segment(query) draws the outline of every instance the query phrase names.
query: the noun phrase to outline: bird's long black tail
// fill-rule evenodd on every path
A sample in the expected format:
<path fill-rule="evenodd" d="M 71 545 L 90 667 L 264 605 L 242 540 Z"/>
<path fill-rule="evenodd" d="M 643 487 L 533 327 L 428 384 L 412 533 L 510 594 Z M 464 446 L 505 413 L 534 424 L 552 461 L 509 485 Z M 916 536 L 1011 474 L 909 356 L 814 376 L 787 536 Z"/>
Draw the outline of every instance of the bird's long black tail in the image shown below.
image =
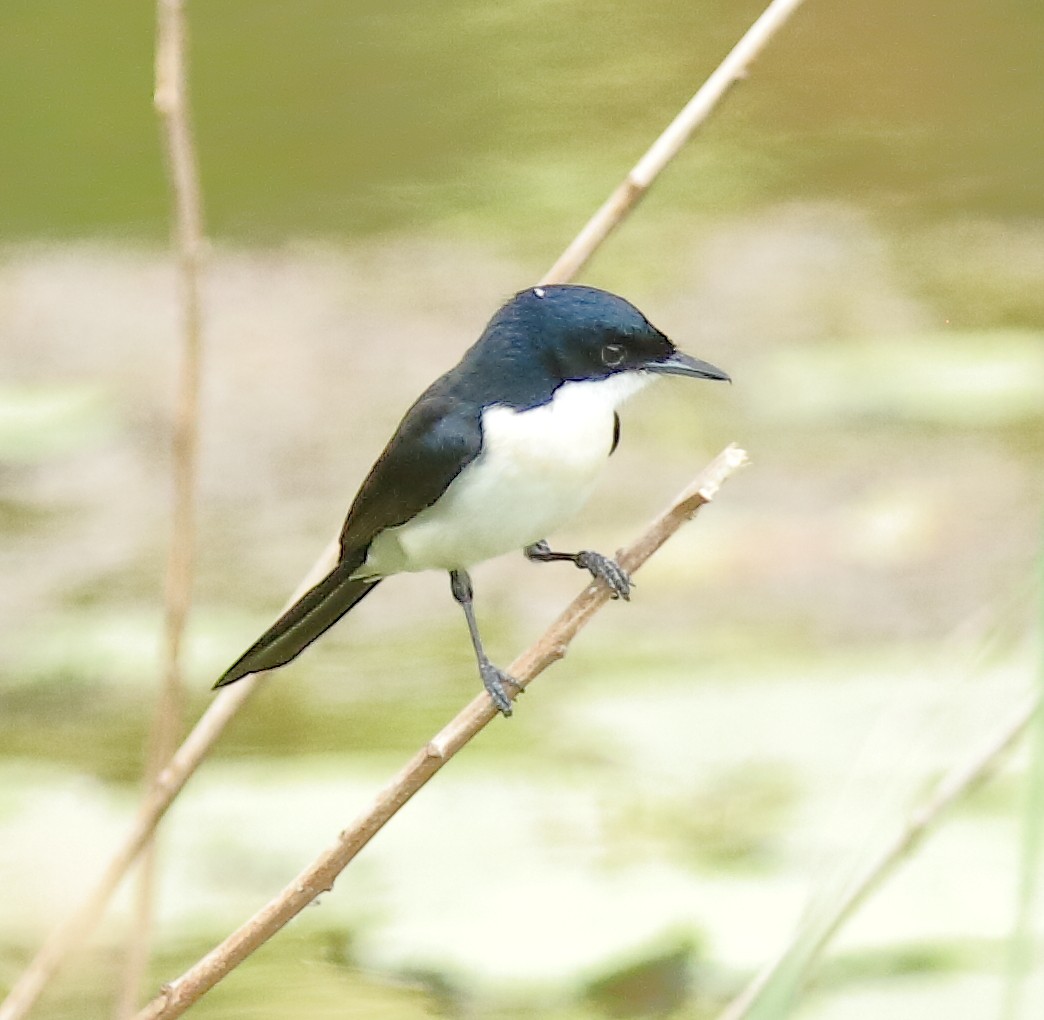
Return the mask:
<path fill-rule="evenodd" d="M 217 681 L 215 688 L 226 686 L 248 675 L 284 665 L 296 657 L 300 652 L 332 626 L 378 584 L 380 580 L 368 581 L 352 580 L 346 564 L 340 564 L 289 608 Z"/>

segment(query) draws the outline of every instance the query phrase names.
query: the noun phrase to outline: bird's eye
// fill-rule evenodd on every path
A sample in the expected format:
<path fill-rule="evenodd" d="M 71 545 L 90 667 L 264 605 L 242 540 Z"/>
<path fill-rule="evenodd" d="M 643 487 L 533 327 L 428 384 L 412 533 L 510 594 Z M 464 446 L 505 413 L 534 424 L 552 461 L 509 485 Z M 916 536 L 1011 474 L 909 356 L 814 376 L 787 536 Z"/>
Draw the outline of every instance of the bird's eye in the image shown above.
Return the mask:
<path fill-rule="evenodd" d="M 601 354 L 601 358 L 604 365 L 608 367 L 617 367 L 623 362 L 625 355 L 625 351 L 623 346 L 616 344 L 606 344 L 602 349 Z"/>

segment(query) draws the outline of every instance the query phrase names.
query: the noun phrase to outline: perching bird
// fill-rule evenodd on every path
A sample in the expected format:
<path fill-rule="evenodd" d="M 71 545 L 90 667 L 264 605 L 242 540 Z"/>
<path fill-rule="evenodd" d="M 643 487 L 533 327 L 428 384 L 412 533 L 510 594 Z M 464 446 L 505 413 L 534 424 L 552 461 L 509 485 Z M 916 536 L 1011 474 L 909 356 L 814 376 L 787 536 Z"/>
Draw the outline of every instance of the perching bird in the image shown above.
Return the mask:
<path fill-rule="evenodd" d="M 579 510 L 591 492 L 599 472 L 619 441 L 618 406 L 658 374 L 728 381 L 726 372 L 681 352 L 630 303 L 613 294 L 587 286 L 552 285 L 523 290 L 501 308 L 457 365 L 433 383 L 408 411 L 361 486 L 343 525 L 338 564 L 278 619 L 217 681 L 215 688 L 288 663 L 390 575 L 438 568 L 449 572 L 453 596 L 463 608 L 483 683 L 497 709 L 510 716 L 512 678 L 489 661 L 481 642 L 474 613 L 469 566 L 517 548 L 534 561 L 568 560 L 606 582 L 614 598 L 629 598 L 630 578 L 612 559 L 595 552 L 563 553 L 550 550 L 545 537 Z"/>

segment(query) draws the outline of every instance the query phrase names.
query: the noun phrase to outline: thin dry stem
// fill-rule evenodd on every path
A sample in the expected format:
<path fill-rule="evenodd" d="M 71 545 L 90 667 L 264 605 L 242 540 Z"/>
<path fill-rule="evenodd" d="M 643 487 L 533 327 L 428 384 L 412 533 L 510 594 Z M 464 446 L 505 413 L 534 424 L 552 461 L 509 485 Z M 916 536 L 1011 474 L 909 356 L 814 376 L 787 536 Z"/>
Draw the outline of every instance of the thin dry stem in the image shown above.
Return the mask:
<path fill-rule="evenodd" d="M 762 14 L 588 222 L 540 282 L 545 283 L 565 282 L 574 277 L 606 239 L 641 200 L 659 175 L 707 118 L 734 83 L 746 77 L 752 63 L 804 0 L 773 0 Z"/>
<path fill-rule="evenodd" d="M 719 1016 L 717 1020 L 745 1020 L 773 979 L 789 965 L 797 961 L 800 970 L 795 977 L 799 981 L 807 975 L 835 935 L 867 899 L 920 844 L 950 808 L 984 781 L 1026 730 L 1041 705 L 1040 695 L 1034 694 L 972 754 L 955 765 L 942 777 L 924 803 L 911 813 L 904 824 L 830 908 L 830 913 L 816 921 L 814 933 L 802 927 L 779 954 L 769 962 Z"/>
<path fill-rule="evenodd" d="M 104 873 L 79 906 L 53 931 L 0 1007 L 0 1020 L 22 1020 L 54 972 L 97 924 L 110 897 L 173 801 L 231 720 L 253 692 L 260 678 L 250 677 L 219 693 L 162 772 L 160 779 L 141 804 L 130 832 L 117 848 Z M 775 0 L 632 171 L 624 191 L 634 187 L 643 195 L 695 129 L 705 119 L 732 82 L 745 75 L 750 63 L 801 0 Z M 568 282 L 636 205 L 637 195 L 621 201 L 619 189 L 587 224 L 543 278 L 545 282 Z M 288 604 L 321 577 L 329 561 L 329 553 L 315 565 Z M 156 103 L 160 108 L 171 99 L 168 89 L 157 90 Z"/>
<path fill-rule="evenodd" d="M 347 829 L 341 832 L 335 844 L 298 875 L 278 895 L 178 979 L 164 986 L 164 991 L 139 1014 L 136 1020 L 167 1020 L 179 1016 L 324 891 L 329 890 L 345 867 L 387 822 L 453 756 L 498 715 L 488 695 L 481 693 L 412 757 Z M 731 445 L 714 459 L 685 491 L 619 556 L 619 563 L 630 572 L 637 571 L 701 506 L 712 500 L 725 480 L 747 460 L 745 452 Z M 566 609 L 535 644 L 508 668 L 523 689 L 560 656 L 576 635 L 609 598 L 608 588 L 603 582 L 592 582 Z"/>
<path fill-rule="evenodd" d="M 145 775 L 147 786 L 154 786 L 160 770 L 175 750 L 184 714 L 182 645 L 190 607 L 195 554 L 195 511 L 199 437 L 199 400 L 202 346 L 202 315 L 200 289 L 203 236 L 201 191 L 188 105 L 185 13 L 182 0 L 158 0 L 154 103 L 161 121 L 172 200 L 181 297 L 181 361 L 173 439 L 173 509 L 165 585 L 164 664 L 162 683 L 149 736 Z M 115 1014 L 117 1018 L 130 1017 L 137 1008 L 151 951 L 154 914 L 157 861 L 155 839 L 147 840 L 140 866 L 137 902 Z"/>
<path fill-rule="evenodd" d="M 101 877 L 85 899 L 50 936 L 0 1007 L 0 1020 L 18 1020 L 26 1015 L 64 959 L 87 937 L 130 867 L 146 845 L 159 822 L 211 749 L 225 728 L 251 696 L 259 683 L 260 677 L 251 676 L 222 691 L 214 700 L 157 777 L 140 805 L 130 832 L 110 860 Z M 283 612 L 330 570 L 337 559 L 338 543 L 333 539 L 282 608 Z"/>

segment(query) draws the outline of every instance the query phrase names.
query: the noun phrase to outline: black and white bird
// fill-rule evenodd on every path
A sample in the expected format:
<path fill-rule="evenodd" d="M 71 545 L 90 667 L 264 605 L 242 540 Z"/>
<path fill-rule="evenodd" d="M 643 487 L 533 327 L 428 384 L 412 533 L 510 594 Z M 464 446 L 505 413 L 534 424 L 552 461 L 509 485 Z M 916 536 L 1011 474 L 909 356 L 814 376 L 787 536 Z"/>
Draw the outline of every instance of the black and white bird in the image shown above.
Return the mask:
<path fill-rule="evenodd" d="M 463 608 L 484 686 L 500 712 L 510 715 L 512 678 L 491 662 L 484 651 L 474 613 L 469 566 L 518 548 L 532 561 L 569 561 L 604 581 L 615 598 L 628 599 L 631 580 L 613 560 L 593 551 L 552 552 L 545 538 L 578 511 L 591 493 L 600 470 L 620 439 L 619 405 L 661 374 L 728 381 L 726 372 L 683 353 L 635 307 L 619 296 L 587 286 L 551 285 L 524 290 L 506 302 L 458 364 L 431 385 L 409 409 L 363 483 L 342 526 L 338 564 L 290 608 L 220 677 L 215 688 L 288 663 L 388 577 L 398 573 L 438 569 L 448 571 L 453 595 Z"/>

